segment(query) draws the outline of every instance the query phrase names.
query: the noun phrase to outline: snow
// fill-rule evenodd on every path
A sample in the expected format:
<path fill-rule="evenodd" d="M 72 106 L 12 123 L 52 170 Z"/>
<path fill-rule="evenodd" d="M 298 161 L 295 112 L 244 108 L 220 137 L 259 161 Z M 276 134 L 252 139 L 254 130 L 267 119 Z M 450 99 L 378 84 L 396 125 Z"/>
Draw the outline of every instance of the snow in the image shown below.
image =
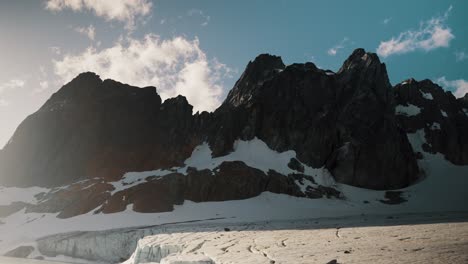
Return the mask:
<path fill-rule="evenodd" d="M 309 221 L 254 223 L 246 225 L 229 225 L 232 231 L 226 232 L 220 227 L 181 227 L 141 239 L 133 255 L 125 264 L 156 263 L 197 263 L 231 263 L 254 264 L 289 263 L 305 264 L 316 263 L 330 263 L 334 259 L 339 263 L 461 263 L 465 263 L 468 246 L 464 243 L 452 243 L 464 239 L 468 234 L 468 225 L 463 218 L 466 214 L 451 216 L 462 222 L 446 223 L 442 216 L 425 215 L 421 216 L 409 215 L 399 215 L 390 220 L 383 217 L 370 216 Z M 166 256 L 146 254 L 151 249 L 159 253 L 160 248 L 171 246 L 179 250 Z"/>
<path fill-rule="evenodd" d="M 425 93 L 422 91 L 420 91 L 423 97 L 424 98 L 428 100 L 433 100 L 433 96 L 432 95 L 429 91 L 429 93 Z"/>
<path fill-rule="evenodd" d="M 241 161 L 251 167 L 259 169 L 266 173 L 271 169 L 286 175 L 295 171 L 287 166 L 291 159 L 296 157 L 295 151 L 288 151 L 280 153 L 272 150 L 262 141 L 257 138 L 255 138 L 249 141 L 236 140 L 234 144 L 234 151 L 225 156 L 214 158 L 212 158 L 212 153 L 207 142 L 195 149 L 191 157 L 185 161 L 185 164 L 190 167 L 194 167 L 199 170 L 206 169 L 213 169 L 226 161 Z"/>
<path fill-rule="evenodd" d="M 448 114 L 444 111 L 441 109 L 440 111 L 442 115 L 442 116 L 447 117 L 448 117 Z"/>
<path fill-rule="evenodd" d="M 433 130 L 440 130 L 441 128 L 440 124 L 436 122 L 435 122 L 431 125 L 430 129 Z"/>
<path fill-rule="evenodd" d="M 142 183 L 146 182 L 146 180 L 145 179 L 151 176 L 163 176 L 168 174 L 173 173 L 173 171 L 167 170 L 153 170 L 155 171 L 135 172 L 129 172 L 125 174 L 124 175 L 120 180 L 113 182 L 109 183 L 113 185 L 114 189 L 111 193 L 111 195 L 115 194 L 117 192 L 133 187 Z"/>
<path fill-rule="evenodd" d="M 189 254 L 179 255 L 171 255 L 167 257 L 162 260 L 161 264 L 216 264 L 213 260 L 206 256 L 199 254 L 195 254 L 187 253 Z"/>
<path fill-rule="evenodd" d="M 466 186 L 468 186 L 467 166 L 455 166 L 439 154 L 424 153 L 422 146 L 426 142 L 424 130 L 422 129 L 407 135 L 414 151 L 423 153 L 423 159 L 418 161 L 420 167 L 424 170 L 426 178 L 415 184 L 401 190 L 408 201 L 397 205 L 389 205 L 378 202 L 385 197 L 385 191 L 377 191 L 358 188 L 334 182 L 327 169 L 316 169 L 305 166 L 305 174 L 313 177 L 320 184 L 333 187 L 342 192 L 346 199 L 311 199 L 294 197 L 266 192 L 256 197 L 244 200 L 196 203 L 187 200 L 172 212 L 158 213 L 136 213 L 130 204 L 125 211 L 112 214 L 96 214 L 92 212 L 66 219 L 57 219 L 57 214 L 47 213 L 25 213 L 24 209 L 0 220 L 0 254 L 22 245 L 29 244 L 44 236 L 75 231 L 94 231 L 143 226 L 151 226 L 177 222 L 200 221 L 200 223 L 240 223 L 264 221 L 275 221 L 348 216 L 366 214 L 385 215 L 399 213 L 413 213 L 459 211 L 468 211 Z M 127 173 L 121 182 L 113 183 L 116 188 L 122 188 L 141 183 L 147 176 L 162 175 L 174 171 L 184 172 L 190 166 L 200 169 L 216 167 L 224 161 L 240 160 L 251 166 L 267 172 L 270 168 L 285 174 L 295 172 L 286 166 L 292 157 L 297 157 L 294 151 L 277 152 L 270 149 L 265 143 L 258 139 L 247 141 L 236 141 L 233 152 L 223 157 L 212 158 L 208 144 L 202 144 L 195 149 L 183 168 L 174 168 L 168 171 L 160 171 Z M 0 200 L 2 204 L 9 204 L 14 201 L 36 202 L 34 195 L 50 190 L 36 187 L 23 189 L 19 188 L 0 188 Z M 313 183 L 304 180 L 303 184 L 297 183 L 303 190 Z M 72 244 L 70 244 L 68 254 L 72 254 Z M 98 245 L 92 250 L 100 250 Z"/>
<path fill-rule="evenodd" d="M 254 139 L 247 141 L 238 140 L 234 142 L 233 150 L 234 151 L 224 156 L 213 158 L 211 150 L 208 143 L 204 143 L 196 147 L 191 156 L 184 163 L 185 167 L 175 167 L 168 170 L 158 170 L 142 172 L 129 172 L 124 175 L 122 179 L 111 183 L 115 187 L 111 194 L 118 192 L 145 182 L 147 177 L 154 176 L 162 177 L 175 172 L 183 174 L 187 174 L 188 167 L 193 167 L 199 170 L 208 169 L 212 170 L 226 161 L 241 161 L 252 168 L 256 168 L 267 174 L 270 169 L 285 175 L 296 172 L 288 167 L 291 158 L 296 158 L 296 152 L 291 150 L 280 153 L 270 149 L 265 142 L 255 137 Z M 304 168 L 304 173 L 313 177 L 318 184 L 326 186 L 330 186 L 334 184 L 334 180 L 326 169 L 322 168 L 313 168 L 303 164 Z"/>
<path fill-rule="evenodd" d="M 33 204 L 37 202 L 37 200 L 35 196 L 42 193 L 46 193 L 50 191 L 50 189 L 43 188 L 37 187 L 24 188 L 10 187 L 4 187 L 0 186 L 0 206 L 5 205 L 9 205 L 14 202 L 20 202 L 29 203 Z"/>
<path fill-rule="evenodd" d="M 397 105 L 395 109 L 396 113 L 397 114 L 407 116 L 415 116 L 421 113 L 421 109 L 419 107 L 412 104 L 408 104 L 408 106 L 402 105 Z"/>

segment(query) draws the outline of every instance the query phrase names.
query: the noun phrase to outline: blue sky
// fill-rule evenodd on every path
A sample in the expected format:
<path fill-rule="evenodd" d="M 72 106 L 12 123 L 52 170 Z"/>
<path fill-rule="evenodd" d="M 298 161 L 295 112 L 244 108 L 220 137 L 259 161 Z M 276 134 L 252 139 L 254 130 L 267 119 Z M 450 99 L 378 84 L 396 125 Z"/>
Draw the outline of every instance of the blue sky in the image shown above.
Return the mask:
<path fill-rule="evenodd" d="M 468 90 L 468 22 L 466 17 L 468 2 L 463 0 L 443 1 L 291 1 L 281 0 L 235 1 L 195 0 L 191 1 L 111 0 L 21 0 L 0 2 L 0 48 L 2 55 L 0 62 L 0 147 L 5 144 L 21 121 L 40 107 L 52 94 L 79 72 L 88 70 L 97 72 L 104 78 L 111 78 L 139 86 L 155 85 L 164 99 L 183 93 L 198 110 L 212 110 L 222 101 L 244 69 L 247 63 L 261 53 L 280 55 L 286 64 L 311 61 L 320 67 L 337 71 L 350 52 L 358 47 L 378 53 L 387 67 L 392 84 L 411 77 L 436 81 L 459 96 Z"/>

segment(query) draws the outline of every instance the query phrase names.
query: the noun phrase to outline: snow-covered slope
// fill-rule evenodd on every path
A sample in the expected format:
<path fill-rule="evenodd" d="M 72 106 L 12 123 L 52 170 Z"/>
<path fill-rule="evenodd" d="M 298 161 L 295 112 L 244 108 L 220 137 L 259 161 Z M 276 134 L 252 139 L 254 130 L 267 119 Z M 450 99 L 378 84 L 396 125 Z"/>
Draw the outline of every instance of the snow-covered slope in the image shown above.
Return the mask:
<path fill-rule="evenodd" d="M 42 237 L 67 232 L 108 230 L 120 228 L 153 226 L 170 223 L 198 221 L 202 223 L 218 222 L 231 223 L 282 220 L 290 220 L 370 214 L 390 214 L 459 211 L 468 211 L 466 186 L 468 186 L 468 166 L 456 166 L 444 159 L 442 155 L 424 152 L 421 146 L 426 142 L 423 130 L 408 135 L 415 151 L 423 152 L 423 159 L 418 162 L 425 172 L 425 178 L 418 183 L 407 188 L 392 192 L 368 190 L 335 183 L 325 169 L 313 169 L 305 166 L 305 174 L 312 176 L 318 183 L 335 188 L 342 193 L 342 199 L 334 198 L 308 199 L 266 192 L 257 197 L 243 200 L 231 201 L 195 203 L 188 200 L 171 212 L 159 213 L 136 213 L 130 204 L 125 211 L 109 214 L 91 212 L 66 219 L 57 218 L 57 214 L 47 213 L 32 213 L 22 210 L 6 217 L 0 218 L 0 254 L 22 245 L 35 245 L 35 241 Z M 260 170 L 268 170 L 268 161 L 275 161 L 270 167 L 286 174 L 294 171 L 286 165 L 295 155 L 294 151 L 279 153 L 272 151 L 261 140 L 255 139 L 251 141 L 238 141 L 234 152 L 224 157 L 211 158 L 209 148 L 205 145 L 198 146 L 191 157 L 186 162 L 186 167 L 174 168 L 174 170 L 184 172 L 188 167 L 207 168 L 213 169 L 223 161 L 240 160 Z M 72 255 L 82 257 L 89 252 L 84 249 L 88 246 L 90 251 L 100 250 L 96 245 L 65 240 L 67 245 L 54 244 L 57 254 Z M 120 181 L 111 183 L 118 188 L 126 188 L 144 183 L 149 175 L 165 175 L 160 171 L 149 172 L 129 173 Z M 13 193 L 17 193 L 20 201 L 34 202 L 36 194 L 50 191 L 45 189 L 21 189 L 3 188 L 2 192 L 14 198 Z M 98 256 L 105 256 L 105 253 L 89 255 L 96 256 L 95 260 L 103 260 Z M 80 249 L 86 252 L 81 255 L 77 253 Z M 130 243 L 116 240 L 115 243 Z"/>

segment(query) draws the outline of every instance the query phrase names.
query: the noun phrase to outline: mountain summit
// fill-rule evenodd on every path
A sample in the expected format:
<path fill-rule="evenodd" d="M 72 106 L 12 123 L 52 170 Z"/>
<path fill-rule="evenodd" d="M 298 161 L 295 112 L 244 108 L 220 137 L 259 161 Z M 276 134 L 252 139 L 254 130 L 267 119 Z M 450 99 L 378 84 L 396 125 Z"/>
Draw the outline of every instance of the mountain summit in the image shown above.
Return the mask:
<path fill-rule="evenodd" d="M 409 80 L 392 87 L 388 79 L 386 68 L 376 54 L 357 49 L 349 57 L 337 73 L 317 68 L 312 62 L 285 66 L 280 57 L 263 54 L 250 62 L 222 105 L 212 113 L 192 113 L 192 107 L 182 95 L 162 102 L 155 87 L 138 88 L 111 80 L 102 80 L 95 73 L 83 73 L 61 88 L 35 113 L 30 116 L 20 125 L 10 141 L 0 153 L 0 184 L 7 186 L 40 186 L 45 187 L 72 186 L 50 195 L 42 202 L 27 209 L 36 212 L 61 212 L 63 218 L 84 213 L 96 208 L 99 213 L 121 211 L 132 202 L 137 211 L 166 211 L 187 199 L 194 201 L 218 201 L 249 198 L 266 191 L 311 198 L 343 196 L 333 186 L 334 181 L 358 187 L 379 190 L 399 189 L 410 185 L 421 179 L 425 172 L 417 165 L 424 151 L 441 154 L 454 164 L 468 165 L 468 142 L 462 135 L 468 134 L 468 107 L 465 99 L 457 99 L 428 80 L 421 81 Z M 415 149 L 407 134 L 423 131 L 426 142 L 422 149 Z M 144 172 L 136 182 L 127 178 L 129 172 Z M 330 180 L 323 181 L 316 178 L 318 174 Z M 87 189 L 82 186 L 83 182 L 92 183 Z"/>

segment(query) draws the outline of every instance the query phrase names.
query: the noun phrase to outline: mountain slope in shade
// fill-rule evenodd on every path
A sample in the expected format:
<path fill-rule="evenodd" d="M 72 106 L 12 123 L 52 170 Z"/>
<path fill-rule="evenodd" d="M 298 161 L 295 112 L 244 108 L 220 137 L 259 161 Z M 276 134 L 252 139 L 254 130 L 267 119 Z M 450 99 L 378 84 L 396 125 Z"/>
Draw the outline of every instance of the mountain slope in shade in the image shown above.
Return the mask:
<path fill-rule="evenodd" d="M 192 114 L 192 107 L 182 95 L 162 102 L 154 87 L 138 88 L 110 80 L 102 80 L 94 73 L 81 74 L 53 95 L 40 110 L 27 118 L 16 131 L 10 142 L 0 153 L 0 185 L 10 186 L 1 190 L 6 193 L 14 193 L 20 189 L 24 197 L 0 206 L 0 217 L 8 217 L 18 212 L 55 214 L 59 218 L 69 218 L 86 214 L 106 214 L 124 212 L 130 205 L 135 212 L 154 213 L 171 211 L 188 200 L 198 202 L 216 202 L 252 198 L 266 192 L 311 199 L 329 198 L 347 201 L 346 186 L 385 190 L 405 188 L 416 182 L 425 182 L 424 175 L 434 174 L 421 161 L 426 153 L 441 155 L 456 165 L 468 165 L 466 138 L 468 122 L 466 97 L 458 100 L 431 82 L 409 80 L 391 88 L 385 66 L 375 54 L 356 49 L 337 73 L 319 69 L 312 63 L 284 65 L 280 57 L 264 54 L 251 61 L 223 104 L 215 111 Z M 407 201 L 400 191 L 378 196 L 384 203 L 395 204 Z M 31 189 L 13 188 L 39 186 Z"/>
<path fill-rule="evenodd" d="M 208 142 L 215 156 L 225 155 L 231 151 L 236 140 L 251 140 L 256 137 L 263 141 L 272 149 L 280 152 L 295 150 L 299 161 L 314 168 L 327 167 L 337 181 L 366 188 L 377 189 L 393 189 L 407 186 L 417 179 L 419 173 L 415 158 L 403 130 L 398 124 L 394 113 L 395 103 L 393 92 L 389 83 L 385 66 L 375 54 L 357 48 L 336 74 L 318 69 L 313 63 L 297 64 L 285 66 L 279 57 L 263 54 L 250 63 L 221 107 L 213 113 L 197 113 L 192 116 L 192 108 L 182 95 L 162 102 L 154 87 L 137 88 L 110 80 L 103 81 L 93 73 L 81 74 L 53 95 L 40 110 L 26 119 L 17 130 L 9 144 L 2 150 L 0 157 L 0 182 L 4 185 L 54 187 L 96 177 L 111 180 L 120 179 L 125 172 L 167 169 L 182 165 L 196 146 Z"/>

